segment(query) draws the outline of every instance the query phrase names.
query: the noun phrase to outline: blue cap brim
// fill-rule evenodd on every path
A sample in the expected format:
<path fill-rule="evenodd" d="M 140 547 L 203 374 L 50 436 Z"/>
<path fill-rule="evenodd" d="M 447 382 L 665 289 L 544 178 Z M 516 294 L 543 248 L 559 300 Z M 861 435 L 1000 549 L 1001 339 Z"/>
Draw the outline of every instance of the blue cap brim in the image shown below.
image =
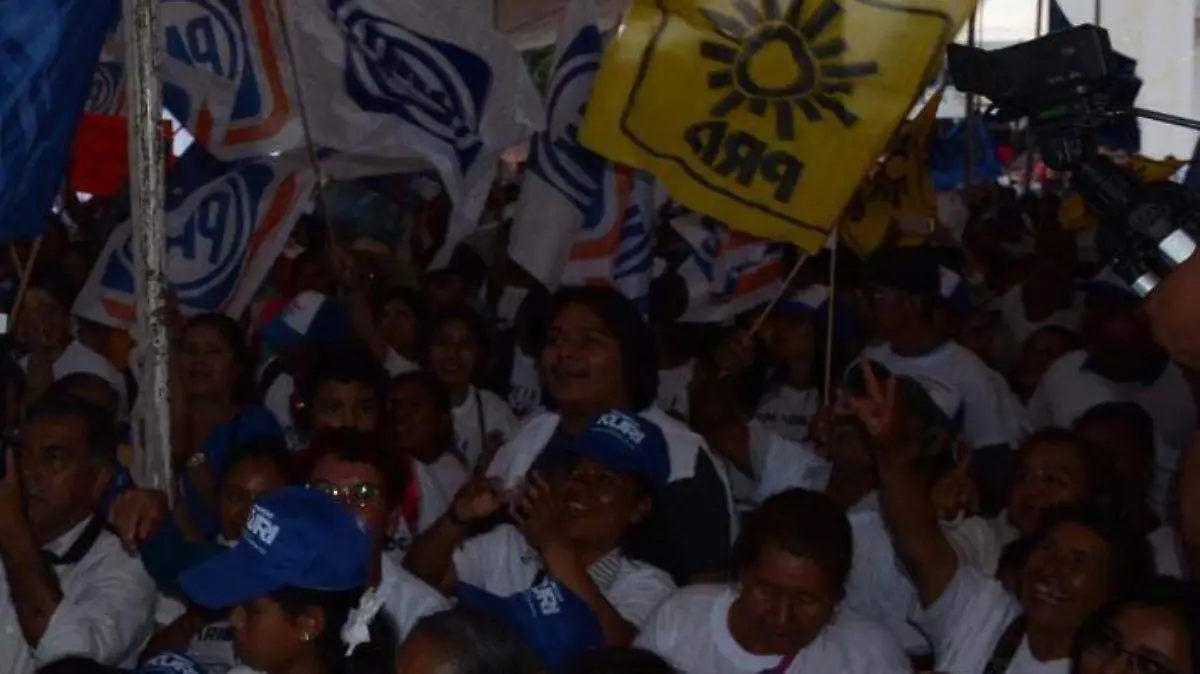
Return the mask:
<path fill-rule="evenodd" d="M 284 586 L 279 580 L 270 578 L 258 570 L 263 557 L 243 543 L 182 572 L 179 577 L 179 584 L 182 591 L 189 600 L 205 608 L 216 609 L 239 605 L 269 594 Z"/>
<path fill-rule="evenodd" d="M 480 612 L 507 619 L 509 611 L 506 599 L 482 589 L 476 586 L 464 583 L 456 583 L 454 587 L 454 595 L 462 605 Z"/>

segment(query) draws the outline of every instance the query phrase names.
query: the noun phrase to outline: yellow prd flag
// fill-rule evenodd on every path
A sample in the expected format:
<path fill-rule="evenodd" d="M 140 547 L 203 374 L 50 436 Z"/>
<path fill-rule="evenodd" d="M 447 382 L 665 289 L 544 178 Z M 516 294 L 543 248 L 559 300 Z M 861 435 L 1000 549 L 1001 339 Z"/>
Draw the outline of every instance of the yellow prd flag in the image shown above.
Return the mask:
<path fill-rule="evenodd" d="M 861 184 L 844 211 L 838 233 L 854 252 L 864 258 L 882 245 L 886 239 L 894 216 L 906 215 L 936 217 L 937 209 L 936 198 L 926 161 L 936 125 L 937 111 L 944 93 L 940 89 L 924 106 L 917 117 L 903 124 L 897 134 L 892 149 L 877 170 Z"/>
<path fill-rule="evenodd" d="M 930 73 L 938 71 L 946 46 L 976 6 L 973 0 L 634 0 L 616 36 L 604 54 L 580 136 L 588 148 L 615 161 L 653 172 L 683 205 L 757 237 L 791 242 L 810 253 L 817 253 L 869 167 L 876 161 Z"/>
<path fill-rule="evenodd" d="M 1127 166 L 1141 182 L 1160 182 L 1168 180 L 1183 166 L 1189 162 L 1172 156 L 1159 160 L 1148 158 L 1142 155 L 1136 155 L 1129 159 Z M 1087 207 L 1079 193 L 1072 193 L 1063 198 L 1058 215 L 1060 224 L 1064 230 L 1076 232 L 1085 230 L 1097 224 L 1096 217 Z"/>

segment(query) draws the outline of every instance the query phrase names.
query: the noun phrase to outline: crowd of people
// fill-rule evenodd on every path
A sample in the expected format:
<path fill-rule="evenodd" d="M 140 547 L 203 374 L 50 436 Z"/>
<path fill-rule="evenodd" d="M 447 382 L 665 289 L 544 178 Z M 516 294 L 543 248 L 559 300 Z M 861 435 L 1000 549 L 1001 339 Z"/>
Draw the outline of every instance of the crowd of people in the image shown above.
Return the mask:
<path fill-rule="evenodd" d="M 6 429 L 0 496 L 0 672 L 7 674 L 650 674 L 892 674 L 1191 674 L 1200 670 L 1200 517 L 1200 449 L 1190 449 L 1198 417 L 1192 377 L 1156 343 L 1139 297 L 1056 222 L 1056 196 L 1026 196 L 992 185 L 964 196 L 971 215 L 960 237 L 913 247 L 888 246 L 863 261 L 843 252 L 830 288 L 830 253 L 808 260 L 763 319 L 761 306 L 723 324 L 683 324 L 669 231 L 659 237 L 660 268 L 647 313 L 609 286 L 543 288 L 502 256 L 489 264 L 464 247 L 447 268 L 415 273 L 416 284 L 396 285 L 393 256 L 358 257 L 331 241 L 283 258 L 246 316 L 171 314 L 170 448 L 174 478 L 166 491 L 135 483 L 128 468 L 141 450 L 129 413 L 140 397 L 129 334 L 73 318 L 70 311 L 96 248 L 52 225 L 24 285 L 3 376 Z M 23 283 L 11 267 L 9 289 Z"/>

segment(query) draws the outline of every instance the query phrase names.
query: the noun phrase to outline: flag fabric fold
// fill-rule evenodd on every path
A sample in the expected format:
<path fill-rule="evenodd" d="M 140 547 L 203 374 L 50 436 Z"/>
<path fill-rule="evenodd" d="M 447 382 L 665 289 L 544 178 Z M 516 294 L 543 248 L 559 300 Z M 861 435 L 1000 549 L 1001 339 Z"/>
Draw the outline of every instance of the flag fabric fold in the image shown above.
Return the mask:
<path fill-rule="evenodd" d="M 591 205 L 602 197 L 608 165 L 606 161 L 579 144 L 578 133 L 601 57 L 602 41 L 592 0 L 572 0 L 565 12 L 559 28 L 553 68 L 546 90 L 546 128 L 533 137 L 509 240 L 508 255 L 548 289 L 553 290 L 559 285 L 579 233 L 586 228 L 585 218 Z"/>
<path fill-rule="evenodd" d="M 865 257 L 885 243 L 893 219 L 899 216 L 920 216 L 937 217 L 936 198 L 927 163 L 930 145 L 936 129 L 937 111 L 943 96 L 943 90 L 938 90 L 924 105 L 916 117 L 904 123 L 897 134 L 891 150 L 870 177 L 866 179 L 848 205 L 837 233 L 856 254 Z"/>
<path fill-rule="evenodd" d="M 692 254 L 676 270 L 688 288 L 688 308 L 679 320 L 688 323 L 722 323 L 758 306 L 766 304 L 782 292 L 786 273 L 783 260 L 784 244 L 761 239 L 733 230 L 711 218 L 690 212 L 672 220 L 670 224 L 689 245 Z"/>
<path fill-rule="evenodd" d="M 88 99 L 94 71 L 110 27 L 119 15 L 117 0 L 39 0 L 35 2 L 0 2 L 0 181 L 0 242 L 42 234 L 44 221 L 64 180 L 75 129 Z"/>
<path fill-rule="evenodd" d="M 975 0 L 901 0 L 886 3 L 861 0 L 634 0 L 616 36 L 605 52 L 581 133 L 582 143 L 611 160 L 652 172 L 680 203 L 755 236 L 794 243 L 810 253 L 819 251 L 864 174 L 879 155 L 926 82 L 941 64 L 944 49 L 974 8 Z"/>
<path fill-rule="evenodd" d="M 274 157 L 223 163 L 193 144 L 180 160 L 168 178 L 165 210 L 167 273 L 170 288 L 185 315 L 217 311 L 238 316 L 246 307 L 287 242 L 294 225 L 311 198 L 315 180 L 304 152 L 298 152 Z M 74 305 L 74 314 L 114 327 L 125 328 L 132 324 L 136 310 L 131 222 L 125 222 L 114 230 Z"/>

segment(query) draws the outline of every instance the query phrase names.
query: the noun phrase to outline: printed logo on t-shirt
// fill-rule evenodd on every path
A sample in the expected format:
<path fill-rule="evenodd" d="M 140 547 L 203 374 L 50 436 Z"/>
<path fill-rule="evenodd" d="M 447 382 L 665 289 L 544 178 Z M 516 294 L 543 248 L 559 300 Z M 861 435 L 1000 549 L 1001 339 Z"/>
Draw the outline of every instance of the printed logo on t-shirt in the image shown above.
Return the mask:
<path fill-rule="evenodd" d="M 535 612 L 543 616 L 558 615 L 561 611 L 561 606 L 563 599 L 562 595 L 557 585 L 551 581 L 547 581 L 530 589 L 530 593 L 535 603 L 536 601 Z"/>
<path fill-rule="evenodd" d="M 625 415 L 619 413 L 611 412 L 603 415 L 596 421 L 597 425 L 614 431 L 618 434 L 624 437 L 629 444 L 635 446 L 643 442 L 645 438 L 645 434 L 632 419 Z"/>

